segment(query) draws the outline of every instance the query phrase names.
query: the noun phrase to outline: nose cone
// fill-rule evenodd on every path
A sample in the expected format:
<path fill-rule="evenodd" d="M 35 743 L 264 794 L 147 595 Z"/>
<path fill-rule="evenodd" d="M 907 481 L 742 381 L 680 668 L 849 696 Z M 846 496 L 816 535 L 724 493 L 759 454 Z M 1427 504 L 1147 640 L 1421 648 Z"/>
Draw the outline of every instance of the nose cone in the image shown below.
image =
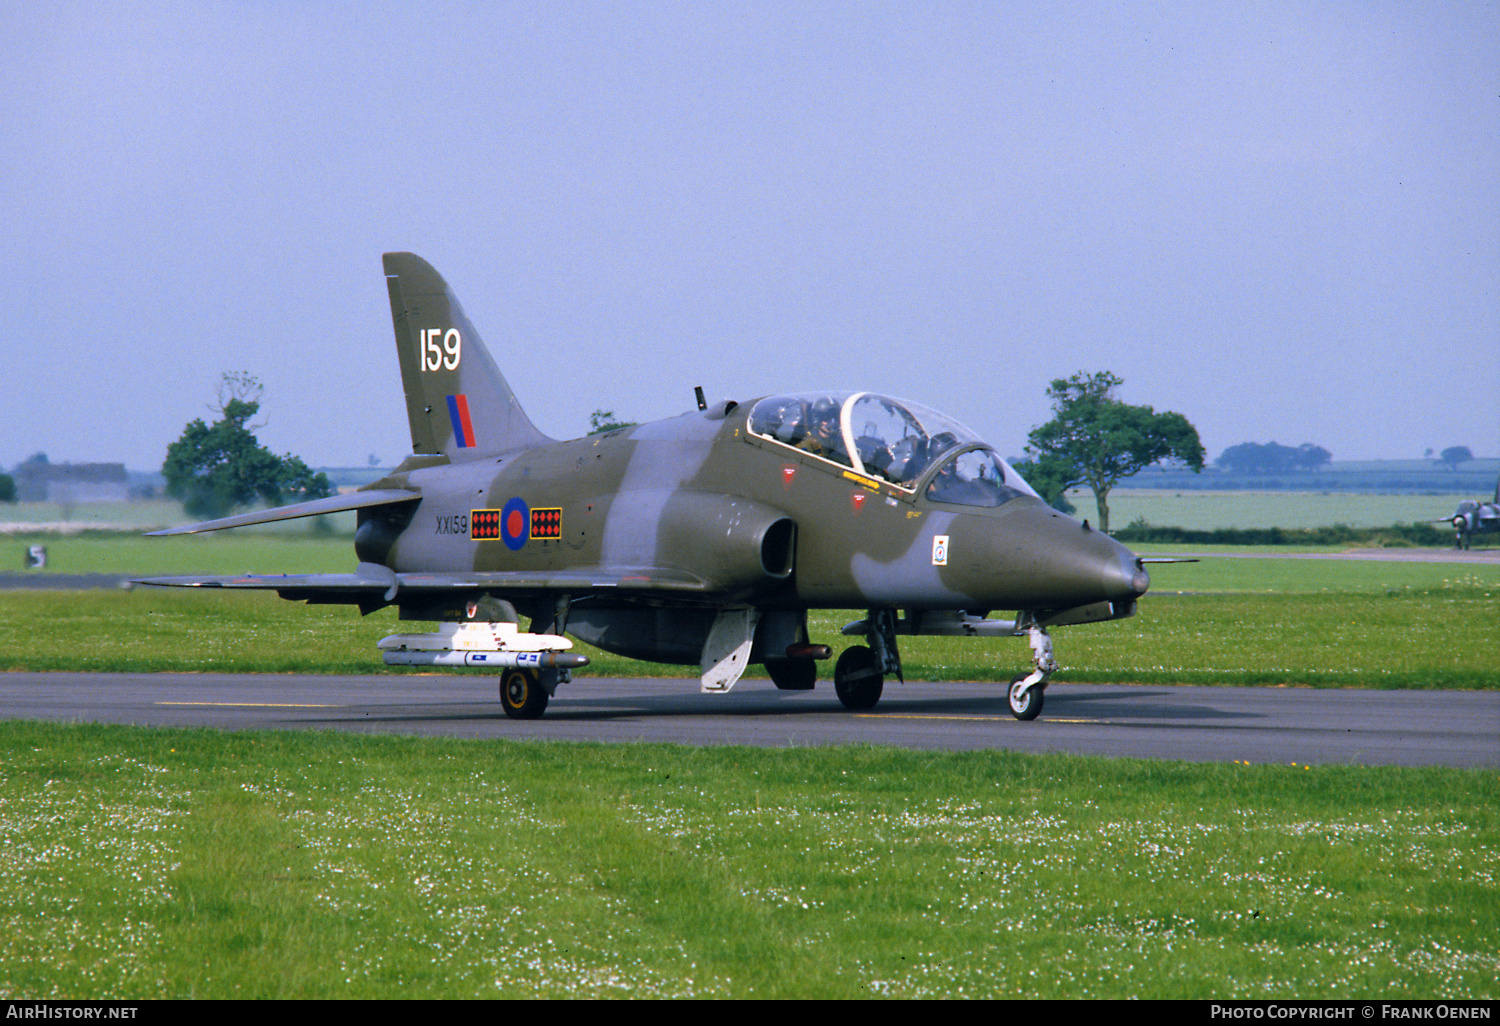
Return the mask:
<path fill-rule="evenodd" d="M 1132 587 L 1136 598 L 1144 595 L 1149 588 L 1150 584 L 1150 575 L 1140 563 L 1139 557 L 1134 562 L 1139 567 L 1136 571 L 1132 578 Z"/>
<path fill-rule="evenodd" d="M 1145 594 L 1150 584 L 1150 576 L 1134 553 L 1108 536 L 1100 535 L 1101 539 L 1109 544 L 1109 551 L 1100 554 L 1097 569 L 1102 589 L 1109 599 L 1135 599 Z"/>
<path fill-rule="evenodd" d="M 1134 553 L 1108 536 L 1039 503 L 1028 508 L 1014 510 L 995 537 L 1000 546 L 994 558 L 992 579 L 1005 592 L 992 604 L 1020 608 L 1064 608 L 1100 602 L 1129 602 L 1146 593 L 1150 584 L 1149 574 Z"/>

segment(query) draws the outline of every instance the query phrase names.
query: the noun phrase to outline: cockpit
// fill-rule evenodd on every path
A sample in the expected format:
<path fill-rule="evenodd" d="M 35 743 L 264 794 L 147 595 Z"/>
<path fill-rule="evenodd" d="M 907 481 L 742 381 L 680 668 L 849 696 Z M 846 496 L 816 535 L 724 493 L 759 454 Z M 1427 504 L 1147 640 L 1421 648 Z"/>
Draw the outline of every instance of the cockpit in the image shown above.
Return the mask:
<path fill-rule="evenodd" d="M 751 433 L 914 493 L 921 487 L 928 500 L 971 506 L 998 506 L 1019 495 L 1037 495 L 1011 467 L 967 428 L 948 417 L 916 403 L 866 392 L 848 393 L 805 393 L 767 397 L 754 404 L 747 422 Z"/>

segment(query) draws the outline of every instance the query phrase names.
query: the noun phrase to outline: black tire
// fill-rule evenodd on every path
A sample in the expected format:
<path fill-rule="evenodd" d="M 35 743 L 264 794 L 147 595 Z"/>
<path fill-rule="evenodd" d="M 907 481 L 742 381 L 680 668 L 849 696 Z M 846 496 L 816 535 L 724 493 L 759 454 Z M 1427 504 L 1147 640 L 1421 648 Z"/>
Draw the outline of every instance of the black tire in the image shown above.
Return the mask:
<path fill-rule="evenodd" d="M 817 662 L 810 658 L 765 659 L 764 665 L 771 679 L 779 690 L 799 691 L 812 690 L 815 686 L 818 674 Z"/>
<path fill-rule="evenodd" d="M 545 710 L 550 697 L 545 689 L 541 687 L 536 673 L 530 669 L 515 668 L 506 671 L 500 679 L 499 692 L 505 714 L 511 719 L 528 720 L 540 718 Z"/>
<path fill-rule="evenodd" d="M 867 646 L 853 646 L 843 652 L 836 663 L 834 675 L 835 690 L 840 701 L 846 709 L 858 711 L 872 709 L 879 701 L 883 691 L 883 676 L 876 664 L 875 656 Z"/>
<path fill-rule="evenodd" d="M 1045 685 L 1032 687 L 1021 692 L 1017 685 L 1027 678 L 1023 675 L 1015 678 L 1008 689 L 1007 700 L 1012 715 L 1020 721 L 1035 720 L 1043 709 Z"/>

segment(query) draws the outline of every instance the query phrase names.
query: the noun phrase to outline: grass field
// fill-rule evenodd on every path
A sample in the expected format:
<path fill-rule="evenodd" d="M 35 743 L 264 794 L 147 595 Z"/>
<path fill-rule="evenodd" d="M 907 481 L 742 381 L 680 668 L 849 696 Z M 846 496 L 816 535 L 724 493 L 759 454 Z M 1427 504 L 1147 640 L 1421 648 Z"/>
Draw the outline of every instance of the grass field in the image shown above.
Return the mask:
<path fill-rule="evenodd" d="M 1496 773 L 1434 769 L 1209 765 L 986 752 L 936 753 L 863 748 L 781 749 L 461 741 L 305 733 L 247 733 L 0 723 L 0 998 L 731 997 L 1495 998 L 1500 986 L 1500 820 Z"/>
<path fill-rule="evenodd" d="M 1488 771 L 1115 760 L 993 752 L 939 753 L 856 747 L 778 750 L 443 740 L 308 733 L 235 733 L 0 722 L 0 998 L 731 997 L 1497 998 L 1500 983 L 1500 774 Z M 1500 566 L 1299 560 L 1280 555 L 1153 567 L 1153 588 L 1134 619 L 1058 630 L 1059 680 L 1494 688 L 1500 680 Z M 0 668 L 380 672 L 374 640 L 412 624 L 257 595 L 138 589 L 131 591 L 0 591 Z M 299 534 L 166 539 L 47 537 L 53 572 L 328 572 L 352 567 L 350 542 Z M 901 639 L 910 678 L 996 679 L 1021 668 L 1029 653 L 1018 640 Z M 590 674 L 696 673 L 596 653 Z M 815 613 L 814 637 L 844 645 L 836 630 L 858 613 Z"/>
<path fill-rule="evenodd" d="M 1467 565 L 1280 558 L 1212 558 L 1199 563 L 1153 565 L 1153 585 L 1134 619 L 1056 631 L 1064 682 L 1281 683 L 1399 687 L 1491 687 L 1500 682 L 1500 621 L 1493 613 L 1500 587 L 1500 563 Z M 0 591 L 0 669 L 384 673 L 374 643 L 387 634 L 410 629 L 388 609 L 364 618 L 351 609 L 283 602 L 271 595 L 141 588 L 130 591 Z M 76 536 L 54 540 L 48 572 L 233 573 L 249 571 L 336 572 L 352 568 L 348 540 L 310 535 L 250 536 L 232 533 L 169 539 Z M 1002 679 L 1025 667 L 1029 651 L 1017 640 L 906 638 L 901 643 L 907 675 L 913 679 Z M 592 675 L 694 675 L 697 670 L 628 660 L 584 647 Z M 860 612 L 821 610 L 810 617 L 813 638 L 841 647 L 854 642 L 837 632 Z"/>
<path fill-rule="evenodd" d="M 1450 516 L 1460 501 L 1488 496 L 1462 495 L 1365 495 L 1305 492 L 1175 492 L 1151 489 L 1115 489 L 1109 496 L 1111 530 L 1119 529 L 1139 519 L 1156 526 L 1173 526 L 1196 530 L 1224 528 L 1313 528 L 1337 524 L 1366 528 L 1435 520 Z M 1077 488 L 1067 493 L 1079 516 L 1098 522 L 1093 492 Z"/>
<path fill-rule="evenodd" d="M 35 543 L 47 546 L 47 564 L 42 574 L 99 573 L 137 575 L 272 573 L 339 573 L 351 571 L 356 563 L 351 536 L 314 534 L 304 525 L 298 530 L 272 534 L 241 530 L 162 538 L 149 538 L 123 534 L 83 535 L 16 534 L 7 543 L 14 546 L 15 560 L 9 565 L 19 571 L 23 549 Z"/>
<path fill-rule="evenodd" d="M 1459 568 L 1438 564 L 1385 564 L 1227 559 L 1215 563 L 1160 567 L 1169 577 L 1220 593 L 1146 596 L 1133 619 L 1056 630 L 1059 681 L 1451 688 L 1490 688 L 1500 683 L 1500 623 L 1494 615 L 1500 567 Z M 382 666 L 374 644 L 383 636 L 416 628 L 387 609 L 363 618 L 349 607 L 307 606 L 262 594 L 139 588 L 132 591 L 0 591 L 0 669 L 55 670 L 362 673 L 399 672 Z M 900 639 L 908 679 L 1002 680 L 1026 667 L 1030 652 L 1021 641 L 918 637 Z M 594 676 L 695 676 L 698 668 L 636 662 L 580 645 L 593 661 L 583 672 Z M 817 611 L 809 617 L 812 636 L 839 649 L 858 640 L 837 633 L 857 611 Z M 1312 590 L 1282 591 L 1283 582 Z"/>

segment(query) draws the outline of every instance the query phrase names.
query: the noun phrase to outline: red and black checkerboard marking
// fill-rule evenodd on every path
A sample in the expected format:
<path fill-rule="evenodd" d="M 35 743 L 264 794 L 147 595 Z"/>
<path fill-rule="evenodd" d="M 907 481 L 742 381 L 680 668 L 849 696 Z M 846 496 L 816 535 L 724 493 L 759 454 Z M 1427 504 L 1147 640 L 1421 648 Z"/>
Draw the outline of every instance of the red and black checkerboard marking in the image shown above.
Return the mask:
<path fill-rule="evenodd" d="M 471 510 L 470 521 L 470 537 L 474 540 L 501 540 L 501 523 L 502 511 L 497 509 Z"/>
<path fill-rule="evenodd" d="M 560 539 L 562 535 L 561 526 L 562 509 L 558 508 L 537 508 L 531 510 L 531 538 L 541 540 Z"/>

